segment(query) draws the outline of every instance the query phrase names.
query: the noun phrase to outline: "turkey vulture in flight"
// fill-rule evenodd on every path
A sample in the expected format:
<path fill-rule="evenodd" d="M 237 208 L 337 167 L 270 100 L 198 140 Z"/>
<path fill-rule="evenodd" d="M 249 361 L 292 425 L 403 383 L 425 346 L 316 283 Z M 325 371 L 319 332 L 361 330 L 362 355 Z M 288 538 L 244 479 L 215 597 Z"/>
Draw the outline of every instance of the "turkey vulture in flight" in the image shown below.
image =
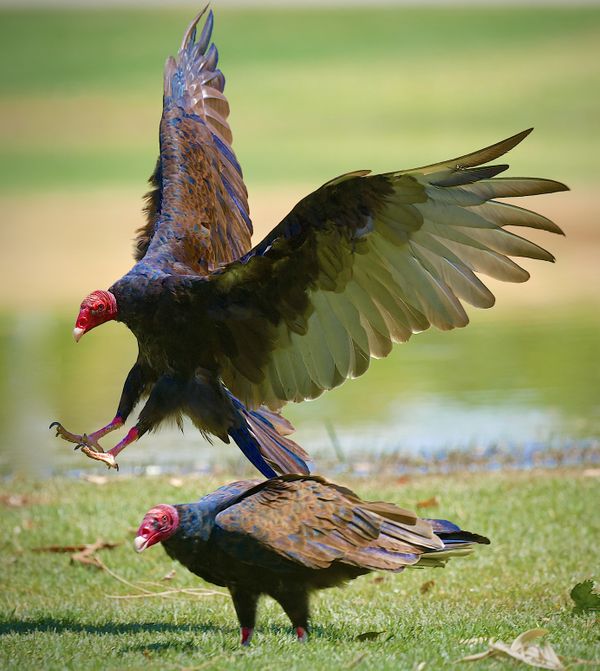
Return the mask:
<path fill-rule="evenodd" d="M 137 532 L 134 545 L 138 553 L 160 541 L 171 557 L 205 580 L 229 588 L 241 628 L 242 644 L 249 643 L 254 628 L 258 598 L 265 593 L 278 601 L 290 619 L 299 640 L 306 640 L 309 615 L 309 592 L 334 586 L 375 570 L 399 572 L 408 567 L 442 567 L 450 557 L 470 554 L 474 543 L 489 544 L 488 538 L 465 531 L 449 521 L 420 519 L 413 513 L 387 502 L 363 502 L 353 491 L 316 476 L 286 475 L 260 482 L 249 480 L 232 483 L 224 486 L 195 503 L 176 505 L 159 504 L 147 512 Z"/>
<path fill-rule="evenodd" d="M 164 100 L 160 131 L 160 153 L 151 181 L 153 188 L 147 198 L 147 223 L 137 234 L 134 267 L 108 289 L 93 292 L 82 302 L 74 331 L 75 340 L 102 323 L 115 319 L 126 324 L 138 340 L 139 354 L 126 379 L 116 415 L 110 423 L 91 434 L 75 435 L 56 422 L 57 435 L 80 446 L 87 455 L 114 468 L 120 451 L 169 417 L 188 416 L 203 434 L 234 441 L 262 474 L 269 478 L 279 473 L 308 473 L 307 454 L 287 437 L 293 427 L 278 413 L 286 402 L 311 399 L 367 371 L 371 357 L 387 357 L 394 342 L 403 342 L 432 325 L 445 331 L 468 324 L 463 302 L 487 309 L 495 299 L 478 274 L 510 282 L 525 282 L 530 275 L 509 257 L 514 256 L 554 261 L 551 253 L 504 228 L 511 225 L 561 233 L 556 224 L 535 213 L 495 199 L 566 190 L 562 183 L 538 178 L 495 177 L 508 168 L 507 164 L 483 165 L 500 157 L 524 139 L 529 130 L 472 154 L 415 169 L 373 175 L 364 169 L 337 177 L 300 201 L 266 237 L 251 249 L 252 227 L 241 169 L 231 148 L 232 136 L 227 120 L 229 110 L 215 45 L 210 43 L 214 17 L 210 11 L 198 40 L 195 27 L 203 11 L 187 29 L 177 59 L 168 59 L 164 75 Z M 137 422 L 117 445 L 105 452 L 97 441 L 124 424 L 139 399 L 148 396 Z"/>

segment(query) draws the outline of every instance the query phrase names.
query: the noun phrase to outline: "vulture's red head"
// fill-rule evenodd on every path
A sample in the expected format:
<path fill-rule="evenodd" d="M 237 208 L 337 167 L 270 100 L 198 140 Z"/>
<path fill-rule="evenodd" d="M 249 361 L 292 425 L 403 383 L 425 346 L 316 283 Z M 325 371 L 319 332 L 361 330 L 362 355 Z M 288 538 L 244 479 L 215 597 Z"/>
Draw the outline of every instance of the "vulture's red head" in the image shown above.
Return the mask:
<path fill-rule="evenodd" d="M 97 326 L 108 321 L 115 319 L 117 315 L 117 305 L 115 296 L 109 291 L 98 290 L 93 292 L 85 298 L 81 304 L 79 313 L 73 333 L 76 342 L 78 342 L 83 335 Z"/>
<path fill-rule="evenodd" d="M 147 548 L 170 537 L 177 529 L 179 525 L 179 516 L 176 508 L 171 505 L 165 504 L 159 504 L 148 511 L 144 517 L 136 535 L 134 542 L 135 550 L 140 553 Z"/>

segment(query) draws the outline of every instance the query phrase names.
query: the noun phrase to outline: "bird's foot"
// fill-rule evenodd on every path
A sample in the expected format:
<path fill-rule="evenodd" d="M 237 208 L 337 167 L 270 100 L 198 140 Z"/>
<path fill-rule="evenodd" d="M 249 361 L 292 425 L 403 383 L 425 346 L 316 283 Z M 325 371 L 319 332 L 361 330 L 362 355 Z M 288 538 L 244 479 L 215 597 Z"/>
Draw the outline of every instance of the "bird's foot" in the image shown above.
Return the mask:
<path fill-rule="evenodd" d="M 308 640 L 308 634 L 307 630 L 303 627 L 296 627 L 296 634 L 298 643 L 306 643 Z"/>
<path fill-rule="evenodd" d="M 85 434 L 74 434 L 68 431 L 58 422 L 54 422 L 50 425 L 49 429 L 56 428 L 56 437 L 60 437 L 64 440 L 75 444 L 75 449 L 87 447 L 89 451 L 101 453 L 105 452 L 99 444 L 95 434 L 93 433 L 89 435 Z"/>
<path fill-rule="evenodd" d="M 104 462 L 108 468 L 113 468 L 119 470 L 116 460 L 116 456 L 128 445 L 139 438 L 140 432 L 137 426 L 132 427 L 124 438 L 110 450 L 105 452 L 99 443 L 99 439 L 123 425 L 123 421 L 118 414 L 108 425 L 88 435 L 86 434 L 78 435 L 65 430 L 63 426 L 58 422 L 54 422 L 50 425 L 50 429 L 56 428 L 56 435 L 67 441 L 75 444 L 75 449 L 81 448 L 82 452 L 92 459 Z"/>
<path fill-rule="evenodd" d="M 104 452 L 101 447 L 99 452 L 92 447 L 84 444 L 80 445 L 81 451 L 89 457 L 95 460 L 101 461 L 105 463 L 109 469 L 112 468 L 116 469 L 118 472 L 119 467 L 113 455 L 110 451 L 108 452 Z"/>
<path fill-rule="evenodd" d="M 252 639 L 254 629 L 250 627 L 241 627 L 241 645 L 246 647 L 249 646 Z"/>

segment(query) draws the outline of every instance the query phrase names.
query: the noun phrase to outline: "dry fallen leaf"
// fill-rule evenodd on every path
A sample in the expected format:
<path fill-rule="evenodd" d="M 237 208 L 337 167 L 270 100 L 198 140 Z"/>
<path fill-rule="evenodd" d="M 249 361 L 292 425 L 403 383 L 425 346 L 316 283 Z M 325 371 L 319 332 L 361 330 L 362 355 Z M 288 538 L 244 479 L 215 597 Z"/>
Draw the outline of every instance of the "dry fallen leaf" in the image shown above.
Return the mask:
<path fill-rule="evenodd" d="M 30 497 L 20 494 L 4 494 L 0 496 L 0 501 L 4 506 L 11 507 L 23 507 L 29 505 L 31 502 Z"/>
<path fill-rule="evenodd" d="M 415 504 L 418 509 L 426 508 L 437 507 L 440 502 L 438 496 L 432 496 L 432 497 L 420 501 Z"/>
<path fill-rule="evenodd" d="M 70 553 L 82 551 L 87 546 L 83 545 L 62 546 L 60 545 L 49 545 L 51 546 L 36 547 L 31 550 L 34 552 L 64 553 Z"/>
<path fill-rule="evenodd" d="M 169 581 L 173 579 L 176 575 L 176 571 L 177 570 L 173 569 L 170 571 L 165 575 L 161 578 L 161 581 Z"/>
<path fill-rule="evenodd" d="M 185 481 L 181 478 L 173 477 L 168 480 L 169 484 L 173 487 L 179 488 L 183 486 Z"/>
<path fill-rule="evenodd" d="M 99 558 L 94 554 L 101 549 L 111 549 L 120 544 L 118 543 L 107 543 L 99 539 L 95 543 L 86 545 L 84 549 L 71 555 L 70 560 L 73 563 L 78 562 L 86 565 L 90 565 L 102 569 L 103 565 Z"/>
<path fill-rule="evenodd" d="M 82 479 L 92 484 L 101 485 L 105 485 L 109 480 L 107 476 L 92 474 L 87 474 L 82 476 Z"/>
<path fill-rule="evenodd" d="M 428 580 L 421 585 L 419 589 L 421 594 L 425 594 L 429 592 L 433 587 L 435 585 L 435 581 L 433 580 Z"/>
<path fill-rule="evenodd" d="M 475 653 L 464 657 L 458 660 L 458 662 L 464 662 L 477 661 L 488 657 L 493 655 L 494 651 L 491 649 L 478 653 Z"/>
<path fill-rule="evenodd" d="M 546 629 L 533 629 L 522 633 L 509 645 L 502 641 L 489 640 L 487 650 L 464 657 L 457 661 L 476 661 L 493 656 L 508 657 L 522 662 L 530 666 L 558 671 L 566 669 L 561 660 L 549 643 L 539 645 L 534 642 L 548 633 Z"/>
<path fill-rule="evenodd" d="M 45 504 L 49 500 L 46 495 L 34 494 L 4 493 L 0 495 L 0 505 L 1 505 L 11 508 L 19 508 Z"/>
<path fill-rule="evenodd" d="M 95 554 L 98 550 L 105 549 L 112 549 L 121 543 L 106 542 L 101 539 L 97 539 L 94 543 L 68 546 L 55 545 L 32 548 L 32 551 L 37 552 L 64 553 L 71 553 L 70 561 L 94 566 L 98 568 L 102 568 L 102 563 Z"/>

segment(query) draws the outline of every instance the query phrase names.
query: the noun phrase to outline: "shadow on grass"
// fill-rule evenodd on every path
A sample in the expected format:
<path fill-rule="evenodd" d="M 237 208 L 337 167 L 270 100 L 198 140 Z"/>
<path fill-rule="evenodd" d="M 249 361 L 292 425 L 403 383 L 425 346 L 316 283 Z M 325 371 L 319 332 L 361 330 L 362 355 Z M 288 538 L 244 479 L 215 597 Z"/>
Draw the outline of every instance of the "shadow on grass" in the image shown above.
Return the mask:
<path fill-rule="evenodd" d="M 44 617 L 36 619 L 23 620 L 17 619 L 7 619 L 0 622 L 0 636 L 12 634 L 24 635 L 38 633 L 81 633 L 93 635 L 118 635 L 148 633 L 188 633 L 194 635 L 201 633 L 211 633 L 229 636 L 233 635 L 237 637 L 238 630 L 235 624 L 221 626 L 209 623 L 189 624 L 177 624 L 161 622 L 142 622 L 93 624 L 61 618 Z M 169 643 L 142 644 L 138 646 L 127 646 L 126 650 L 159 650 L 171 647 L 185 649 L 195 647 L 194 640 L 188 642 L 176 641 Z M 293 630 L 291 625 L 265 624 L 256 628 L 256 635 L 271 634 L 278 637 L 287 635 L 293 638 Z M 341 631 L 334 627 L 325 628 L 317 625 L 310 628 L 310 637 L 320 639 L 341 636 Z"/>
<path fill-rule="evenodd" d="M 222 627 L 208 623 L 194 624 L 176 624 L 160 622 L 142 622 L 93 624 L 61 618 L 44 617 L 30 620 L 9 619 L 0 622 L 0 635 L 15 634 L 28 634 L 44 632 L 59 633 L 112 634 L 116 635 L 155 632 L 159 633 L 170 632 L 187 632 L 192 633 L 213 631 L 224 633 L 232 631 L 232 627 Z"/>

